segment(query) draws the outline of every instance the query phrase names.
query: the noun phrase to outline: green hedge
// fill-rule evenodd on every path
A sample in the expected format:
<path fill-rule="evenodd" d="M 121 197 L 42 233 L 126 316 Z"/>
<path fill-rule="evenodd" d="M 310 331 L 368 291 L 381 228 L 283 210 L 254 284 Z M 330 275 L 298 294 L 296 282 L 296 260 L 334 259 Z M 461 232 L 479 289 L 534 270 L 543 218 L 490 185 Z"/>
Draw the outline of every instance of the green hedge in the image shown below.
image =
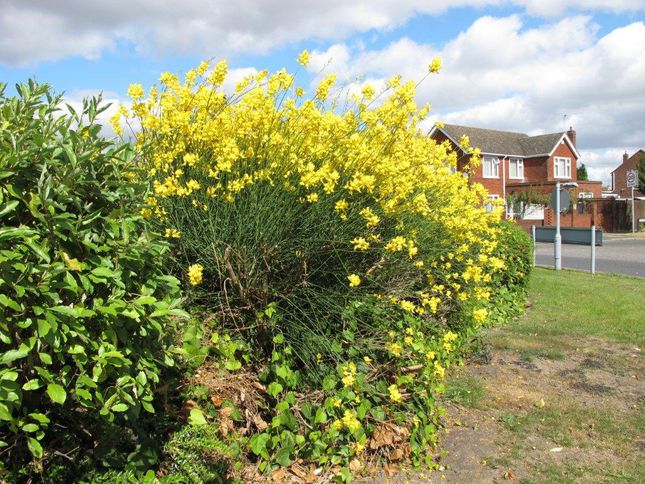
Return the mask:
<path fill-rule="evenodd" d="M 85 101 L 79 113 L 64 105 L 60 96 L 53 95 L 49 87 L 31 82 L 17 86 L 18 97 L 7 97 L 4 85 L 0 85 L 0 336 L 0 444 L 1 448 L 0 481 L 4 473 L 12 479 L 43 468 L 44 462 L 55 453 L 78 456 L 88 449 L 103 449 L 101 429 L 114 433 L 114 424 L 131 426 L 143 412 L 153 412 L 153 386 L 159 381 L 160 368 L 173 364 L 169 341 L 169 316 L 182 314 L 178 309 L 178 280 L 163 273 L 167 244 L 148 232 L 139 213 L 143 187 L 135 183 L 130 148 L 116 146 L 102 139 L 96 117 L 107 107 L 95 99 Z M 25 465 L 34 457 L 31 467 Z"/>

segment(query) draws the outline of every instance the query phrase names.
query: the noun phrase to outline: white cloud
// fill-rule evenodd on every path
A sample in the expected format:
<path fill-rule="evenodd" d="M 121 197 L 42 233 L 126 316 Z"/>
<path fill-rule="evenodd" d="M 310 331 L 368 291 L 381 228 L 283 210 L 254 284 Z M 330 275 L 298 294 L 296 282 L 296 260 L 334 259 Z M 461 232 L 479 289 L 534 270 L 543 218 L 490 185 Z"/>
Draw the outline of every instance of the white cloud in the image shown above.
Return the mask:
<path fill-rule="evenodd" d="M 436 54 L 444 59 L 444 68 L 439 76 L 432 76 L 419 86 L 418 101 L 431 103 L 435 110 L 425 126 L 429 128 L 437 119 L 453 123 L 536 134 L 566 130 L 571 124 L 577 131 L 578 145 L 591 174 L 604 181 L 609 181 L 609 173 L 622 158 L 616 154 L 645 145 L 645 91 L 642 87 L 645 76 L 645 23 L 637 22 L 618 28 L 599 38 L 597 25 L 587 16 L 570 17 L 532 29 L 524 29 L 520 16 L 512 16 L 504 18 L 482 17 L 439 51 L 428 45 L 417 43 L 409 39 L 401 39 L 377 51 L 355 50 L 350 57 L 344 56 L 341 62 L 330 66 L 330 70 L 338 70 L 344 79 L 371 76 L 380 82 L 398 72 L 408 78 L 419 79 L 424 75 L 427 64 Z M 345 52 L 348 48 L 340 43 L 318 57 L 333 57 L 333 52 Z"/>
<path fill-rule="evenodd" d="M 422 0 L 364 0 L 360 1 L 330 0 L 323 2 L 311 0 L 244 0 L 233 2 L 226 0 L 168 0 L 161 2 L 150 0 L 55 0 L 0 0 L 0 62 L 11 65 L 25 65 L 72 56 L 96 58 L 122 41 L 131 42 L 138 51 L 157 54 L 186 53 L 217 57 L 242 52 L 265 53 L 275 47 L 310 38 L 337 41 L 357 32 L 393 29 L 417 14 L 439 14 L 456 7 L 519 6 L 532 15 L 557 16 L 569 11 L 641 12 L 645 10 L 645 0 L 486 0 L 448 0 L 441 2 Z"/>

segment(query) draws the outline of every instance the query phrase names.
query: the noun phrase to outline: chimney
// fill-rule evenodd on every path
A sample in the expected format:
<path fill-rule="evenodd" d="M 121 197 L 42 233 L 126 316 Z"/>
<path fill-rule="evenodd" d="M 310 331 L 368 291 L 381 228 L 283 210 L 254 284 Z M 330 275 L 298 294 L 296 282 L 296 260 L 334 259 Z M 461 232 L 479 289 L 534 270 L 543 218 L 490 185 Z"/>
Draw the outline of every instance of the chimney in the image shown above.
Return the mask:
<path fill-rule="evenodd" d="M 623 164 L 626 163 L 629 157 L 627 152 L 626 151 L 623 155 Z"/>
<path fill-rule="evenodd" d="M 568 131 L 566 133 L 569 139 L 575 148 L 577 148 L 576 143 L 576 132 L 571 126 Z"/>

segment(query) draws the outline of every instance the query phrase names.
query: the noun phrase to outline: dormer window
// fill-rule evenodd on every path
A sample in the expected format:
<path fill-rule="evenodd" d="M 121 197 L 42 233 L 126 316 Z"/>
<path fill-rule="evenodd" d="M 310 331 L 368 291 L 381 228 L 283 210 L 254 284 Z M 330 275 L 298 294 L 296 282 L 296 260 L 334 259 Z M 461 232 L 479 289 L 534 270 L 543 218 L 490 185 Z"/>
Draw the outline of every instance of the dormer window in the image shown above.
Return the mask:
<path fill-rule="evenodd" d="M 494 157 L 485 156 L 483 160 L 483 178 L 499 178 L 499 163 L 500 163 L 498 158 Z"/>
<path fill-rule="evenodd" d="M 554 178 L 569 179 L 571 178 L 571 159 L 563 157 L 554 157 Z"/>

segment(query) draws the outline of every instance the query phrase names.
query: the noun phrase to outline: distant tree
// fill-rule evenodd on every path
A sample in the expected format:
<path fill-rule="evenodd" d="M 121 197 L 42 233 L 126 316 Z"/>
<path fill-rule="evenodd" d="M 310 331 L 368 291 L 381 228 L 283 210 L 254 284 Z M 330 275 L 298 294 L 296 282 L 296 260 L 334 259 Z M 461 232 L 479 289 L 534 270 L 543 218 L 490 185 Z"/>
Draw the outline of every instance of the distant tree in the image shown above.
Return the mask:
<path fill-rule="evenodd" d="M 577 180 L 582 181 L 588 181 L 588 175 L 586 167 L 584 163 L 581 163 L 579 167 L 577 169 Z"/>
<path fill-rule="evenodd" d="M 645 155 L 641 154 L 640 157 L 639 162 L 637 165 L 638 173 L 639 171 L 638 177 L 638 181 L 639 183 L 638 188 L 640 192 L 645 194 Z"/>

